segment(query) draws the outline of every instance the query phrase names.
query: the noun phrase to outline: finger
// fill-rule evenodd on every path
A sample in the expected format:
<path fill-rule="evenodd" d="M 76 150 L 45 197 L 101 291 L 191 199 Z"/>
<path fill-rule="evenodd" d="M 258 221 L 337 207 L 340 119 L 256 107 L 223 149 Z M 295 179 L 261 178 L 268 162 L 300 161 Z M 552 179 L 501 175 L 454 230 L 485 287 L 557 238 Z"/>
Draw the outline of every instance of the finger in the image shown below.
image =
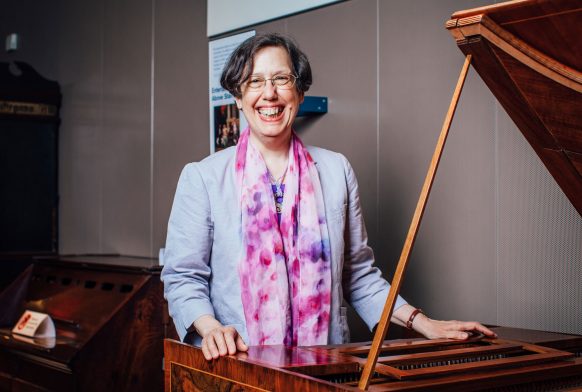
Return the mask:
<path fill-rule="evenodd" d="M 233 328 L 229 328 L 225 331 L 224 335 L 226 347 L 229 355 L 231 355 L 235 354 L 237 350 L 235 341 L 235 337 L 237 333 L 237 331 Z"/>
<path fill-rule="evenodd" d="M 246 352 L 248 349 L 248 347 L 240 335 L 238 335 L 236 339 L 236 346 L 239 352 L 240 351 Z"/>
<path fill-rule="evenodd" d="M 205 341 L 203 340 L 201 347 L 202 352 L 206 360 L 210 361 L 211 359 L 212 361 L 212 356 L 207 346 Z"/>
<path fill-rule="evenodd" d="M 447 333 L 447 338 L 458 340 L 464 340 L 468 338 L 469 336 L 470 335 L 466 332 L 458 331 L 452 331 Z"/>
<path fill-rule="evenodd" d="M 490 329 L 479 323 L 477 323 L 474 329 L 482 333 L 487 336 L 492 337 L 497 337 L 497 334 Z"/>
<path fill-rule="evenodd" d="M 470 322 L 465 322 L 461 323 L 459 330 L 470 331 L 475 331 L 487 334 L 486 332 L 493 332 L 486 328 L 481 324 L 477 322 L 472 321 Z"/>
<path fill-rule="evenodd" d="M 210 353 L 213 359 L 214 358 L 215 359 L 219 357 L 219 351 L 215 342 L 215 339 L 213 334 L 209 334 L 205 339 L 206 340 L 206 344 Z"/>
<path fill-rule="evenodd" d="M 227 350 L 227 346 L 225 341 L 224 330 L 220 329 L 213 333 L 214 341 L 218 350 L 219 355 L 222 356 L 226 355 L 228 351 Z"/>

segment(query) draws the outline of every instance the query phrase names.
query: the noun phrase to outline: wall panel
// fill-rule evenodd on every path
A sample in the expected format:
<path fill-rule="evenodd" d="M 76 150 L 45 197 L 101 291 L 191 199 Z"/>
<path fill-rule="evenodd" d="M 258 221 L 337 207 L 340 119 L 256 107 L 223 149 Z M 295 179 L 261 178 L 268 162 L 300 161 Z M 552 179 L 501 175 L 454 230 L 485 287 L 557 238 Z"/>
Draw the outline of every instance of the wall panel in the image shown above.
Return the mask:
<path fill-rule="evenodd" d="M 499 299 L 497 306 L 499 323 L 511 326 L 582 334 L 582 219 L 530 146 L 511 120 L 499 105 L 498 126 L 498 172 L 497 179 L 499 194 L 496 204 L 498 232 L 498 272 L 497 291 Z"/>
<path fill-rule="evenodd" d="M 58 33 L 55 37 L 56 48 L 54 61 L 58 74 L 57 79 L 61 85 L 63 100 L 61 115 L 59 154 L 60 227 L 60 241 L 59 245 L 61 253 L 102 253 L 103 179 L 103 90 L 104 86 L 103 67 L 104 4 L 99 2 L 84 4 L 74 1 L 60 1 L 58 5 Z"/>
<path fill-rule="evenodd" d="M 150 152 L 152 140 L 150 131 L 151 111 L 151 34 L 153 16 L 152 1 L 145 2 L 138 0 L 108 0 L 105 4 L 103 64 L 103 135 L 101 147 L 103 156 L 102 164 L 103 178 L 103 252 L 147 256 L 150 252 L 150 238 L 151 159 Z"/>
<path fill-rule="evenodd" d="M 206 4 L 202 1 L 181 0 L 171 2 L 155 1 L 154 86 L 154 113 L 153 190 L 153 228 L 152 255 L 156 255 L 159 248 L 164 246 L 168 219 L 179 174 L 186 163 L 202 159 L 209 153 L 208 132 L 208 42 L 206 38 Z"/>
<path fill-rule="evenodd" d="M 495 322 L 495 291 L 494 248 L 494 131 L 492 121 L 494 100 L 473 70 L 469 76 L 458 107 L 412 256 L 403 292 L 415 304 L 438 318 L 463 318 Z M 380 151 L 380 192 L 383 201 L 378 211 L 384 226 L 385 241 L 378 243 L 377 252 L 389 275 L 395 269 L 421 189 L 463 61 L 463 56 L 443 26 L 452 11 L 482 5 L 486 2 L 452 1 L 440 2 L 416 1 L 407 3 L 393 2 L 380 2 Z"/>

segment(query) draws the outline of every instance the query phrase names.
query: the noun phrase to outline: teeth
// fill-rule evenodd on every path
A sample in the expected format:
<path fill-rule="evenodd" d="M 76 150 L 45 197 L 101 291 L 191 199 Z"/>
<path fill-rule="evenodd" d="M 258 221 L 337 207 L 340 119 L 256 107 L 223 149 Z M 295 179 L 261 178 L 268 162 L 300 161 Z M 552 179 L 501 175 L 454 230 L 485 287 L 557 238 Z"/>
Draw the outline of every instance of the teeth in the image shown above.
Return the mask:
<path fill-rule="evenodd" d="M 259 113 L 265 116 L 273 117 L 276 116 L 282 111 L 280 107 L 271 107 L 269 108 L 263 108 L 259 109 Z"/>

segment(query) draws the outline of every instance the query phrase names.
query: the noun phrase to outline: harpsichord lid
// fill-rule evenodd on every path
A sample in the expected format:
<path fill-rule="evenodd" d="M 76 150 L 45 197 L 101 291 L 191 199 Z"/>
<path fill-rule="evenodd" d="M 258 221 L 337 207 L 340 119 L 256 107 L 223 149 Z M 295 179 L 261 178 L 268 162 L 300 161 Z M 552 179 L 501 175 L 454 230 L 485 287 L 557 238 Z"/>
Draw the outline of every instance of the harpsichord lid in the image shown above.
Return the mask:
<path fill-rule="evenodd" d="M 459 47 L 465 54 L 472 54 L 472 64 L 482 78 L 526 138 L 579 213 L 582 215 L 582 42 L 582 3 L 578 0 L 519 0 L 454 13 L 446 25 L 456 40 Z"/>

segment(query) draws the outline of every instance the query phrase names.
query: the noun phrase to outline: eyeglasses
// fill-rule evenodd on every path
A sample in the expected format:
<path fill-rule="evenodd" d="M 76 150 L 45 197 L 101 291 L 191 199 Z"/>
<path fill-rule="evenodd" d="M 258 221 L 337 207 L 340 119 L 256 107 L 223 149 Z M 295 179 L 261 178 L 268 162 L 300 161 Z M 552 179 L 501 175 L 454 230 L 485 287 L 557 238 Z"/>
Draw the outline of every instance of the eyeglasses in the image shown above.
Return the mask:
<path fill-rule="evenodd" d="M 260 76 L 252 76 L 245 82 L 247 89 L 253 91 L 257 91 L 262 90 L 265 86 L 267 81 L 270 81 L 273 87 L 276 87 L 283 90 L 292 89 L 294 86 L 297 78 L 298 77 L 292 74 L 281 74 L 283 75 L 278 75 L 271 78 L 264 78 Z"/>

